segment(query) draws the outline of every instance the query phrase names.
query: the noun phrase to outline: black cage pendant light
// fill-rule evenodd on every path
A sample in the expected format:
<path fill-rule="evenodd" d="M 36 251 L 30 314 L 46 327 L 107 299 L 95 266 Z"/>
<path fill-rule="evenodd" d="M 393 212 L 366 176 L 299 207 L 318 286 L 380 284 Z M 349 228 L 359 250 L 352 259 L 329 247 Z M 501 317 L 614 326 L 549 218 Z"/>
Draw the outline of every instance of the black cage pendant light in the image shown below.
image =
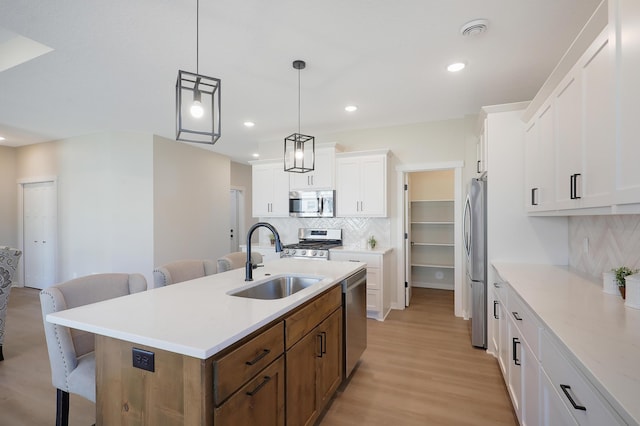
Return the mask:
<path fill-rule="evenodd" d="M 176 139 L 182 141 L 210 144 L 214 145 L 221 135 L 221 79 L 210 77 L 199 74 L 199 0 L 197 0 L 196 21 L 196 73 L 179 70 L 176 86 Z"/>
<path fill-rule="evenodd" d="M 300 133 L 300 71 L 306 67 L 306 63 L 301 60 L 295 60 L 292 67 L 298 71 L 298 132 L 289 136 L 284 139 L 284 170 L 287 172 L 304 173 L 313 171 L 315 166 L 315 137 L 306 135 Z"/>

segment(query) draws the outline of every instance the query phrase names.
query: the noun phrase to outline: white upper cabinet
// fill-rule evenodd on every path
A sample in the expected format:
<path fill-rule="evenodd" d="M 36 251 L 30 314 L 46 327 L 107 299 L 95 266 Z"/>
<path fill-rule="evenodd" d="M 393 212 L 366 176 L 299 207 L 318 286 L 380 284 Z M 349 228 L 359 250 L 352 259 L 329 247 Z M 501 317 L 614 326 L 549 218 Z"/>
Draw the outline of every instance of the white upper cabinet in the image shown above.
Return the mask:
<path fill-rule="evenodd" d="M 282 160 L 274 160 L 272 161 L 264 161 L 252 162 L 252 207 L 253 217 L 289 217 L 289 173 L 284 172 L 284 165 Z"/>
<path fill-rule="evenodd" d="M 476 173 L 480 175 L 488 171 L 488 153 L 487 149 L 488 131 L 488 126 L 486 117 L 483 118 L 483 123 L 477 143 L 476 150 Z"/>
<path fill-rule="evenodd" d="M 638 104 L 640 96 L 640 39 L 637 35 L 640 31 L 640 2 L 636 0 L 611 0 L 610 15 L 619 36 L 616 54 L 619 80 L 616 90 L 619 106 L 619 116 L 615 154 L 616 152 L 615 204 L 640 203 L 640 117 L 638 117 Z"/>
<path fill-rule="evenodd" d="M 388 151 L 382 152 L 365 152 L 336 154 L 336 201 L 337 217 L 387 217 L 387 159 Z"/>
<path fill-rule="evenodd" d="M 554 116 L 551 104 L 546 104 L 540 111 L 525 130 L 525 181 L 526 189 L 525 196 L 527 211 L 531 212 L 538 211 L 547 211 L 555 207 L 555 188 L 554 149 L 555 145 L 554 128 Z"/>
<path fill-rule="evenodd" d="M 544 103 L 533 116 L 526 129 L 525 148 L 525 198 L 528 212 L 554 212 L 563 215 L 569 210 L 589 208 L 598 208 L 600 213 L 610 210 L 613 203 L 615 162 L 614 153 L 615 125 L 614 54 L 609 30 L 605 29 L 590 45 Z"/>
<path fill-rule="evenodd" d="M 299 191 L 310 190 L 331 190 L 335 189 L 335 147 L 329 148 L 316 148 L 315 157 L 315 164 L 314 171 L 306 173 L 290 173 L 290 189 Z"/>

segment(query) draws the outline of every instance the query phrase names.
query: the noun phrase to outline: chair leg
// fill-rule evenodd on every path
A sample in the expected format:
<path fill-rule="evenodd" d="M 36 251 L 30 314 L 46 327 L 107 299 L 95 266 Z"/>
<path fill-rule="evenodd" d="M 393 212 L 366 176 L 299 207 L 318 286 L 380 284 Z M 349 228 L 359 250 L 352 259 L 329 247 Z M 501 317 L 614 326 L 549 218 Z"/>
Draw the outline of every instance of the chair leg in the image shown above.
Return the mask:
<path fill-rule="evenodd" d="M 4 359 L 2 349 L 2 345 L 0 345 L 0 361 L 3 361 Z"/>
<path fill-rule="evenodd" d="M 61 390 L 62 389 L 57 389 L 57 395 L 56 418 L 56 426 L 68 426 L 69 410 L 69 393 Z"/>

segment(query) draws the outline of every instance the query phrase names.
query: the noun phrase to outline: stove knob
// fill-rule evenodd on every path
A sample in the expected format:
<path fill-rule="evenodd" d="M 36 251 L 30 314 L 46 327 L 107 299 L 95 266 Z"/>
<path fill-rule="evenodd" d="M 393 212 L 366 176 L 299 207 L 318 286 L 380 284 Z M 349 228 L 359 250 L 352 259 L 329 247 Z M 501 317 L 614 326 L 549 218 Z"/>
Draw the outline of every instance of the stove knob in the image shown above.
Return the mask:
<path fill-rule="evenodd" d="M 296 250 L 295 249 L 291 249 L 290 251 L 290 255 L 292 255 L 292 256 L 296 254 Z"/>
<path fill-rule="evenodd" d="M 285 249 L 284 252 L 285 255 L 289 255 L 289 249 Z"/>
<path fill-rule="evenodd" d="M 325 256 L 325 252 L 323 251 L 322 250 L 319 254 L 319 256 L 324 257 Z"/>
<path fill-rule="evenodd" d="M 317 250 L 316 252 L 315 250 L 311 252 L 311 256 L 316 256 L 317 254 Z"/>
<path fill-rule="evenodd" d="M 306 255 L 306 250 L 302 250 L 300 254 L 303 256 Z"/>

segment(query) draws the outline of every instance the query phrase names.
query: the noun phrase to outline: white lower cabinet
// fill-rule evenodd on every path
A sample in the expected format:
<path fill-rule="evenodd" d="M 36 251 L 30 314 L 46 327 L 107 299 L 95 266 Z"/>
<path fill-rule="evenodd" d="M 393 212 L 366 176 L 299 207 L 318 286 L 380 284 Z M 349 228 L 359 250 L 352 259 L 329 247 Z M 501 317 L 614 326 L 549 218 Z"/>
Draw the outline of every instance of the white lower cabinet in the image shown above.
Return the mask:
<path fill-rule="evenodd" d="M 625 424 L 600 396 L 597 391 L 569 359 L 569 354 L 557 344 L 553 342 L 554 337 L 544 330 L 541 340 L 541 355 L 542 367 L 555 391 L 555 397 L 561 402 L 579 425 L 594 426 L 600 426 L 605 425 L 609 426 Z M 552 404 L 558 404 L 555 400 Z M 549 398 L 554 396 L 550 393 Z"/>
<path fill-rule="evenodd" d="M 383 253 L 361 252 L 349 251 L 347 252 L 340 250 L 331 250 L 329 258 L 333 261 L 355 261 L 362 262 L 367 264 L 367 317 L 383 321 L 390 308 L 390 293 L 391 289 L 388 283 L 385 287 L 385 282 L 389 282 L 389 276 L 391 272 L 390 261 L 390 252 Z"/>
<path fill-rule="evenodd" d="M 507 281 L 494 284 L 493 292 L 494 306 L 492 327 L 494 352 L 499 364 L 520 425 L 561 426 L 565 425 L 598 426 L 613 426 L 626 424 L 577 366 L 577 362 L 567 347 L 554 336 L 526 303 L 513 289 Z"/>

